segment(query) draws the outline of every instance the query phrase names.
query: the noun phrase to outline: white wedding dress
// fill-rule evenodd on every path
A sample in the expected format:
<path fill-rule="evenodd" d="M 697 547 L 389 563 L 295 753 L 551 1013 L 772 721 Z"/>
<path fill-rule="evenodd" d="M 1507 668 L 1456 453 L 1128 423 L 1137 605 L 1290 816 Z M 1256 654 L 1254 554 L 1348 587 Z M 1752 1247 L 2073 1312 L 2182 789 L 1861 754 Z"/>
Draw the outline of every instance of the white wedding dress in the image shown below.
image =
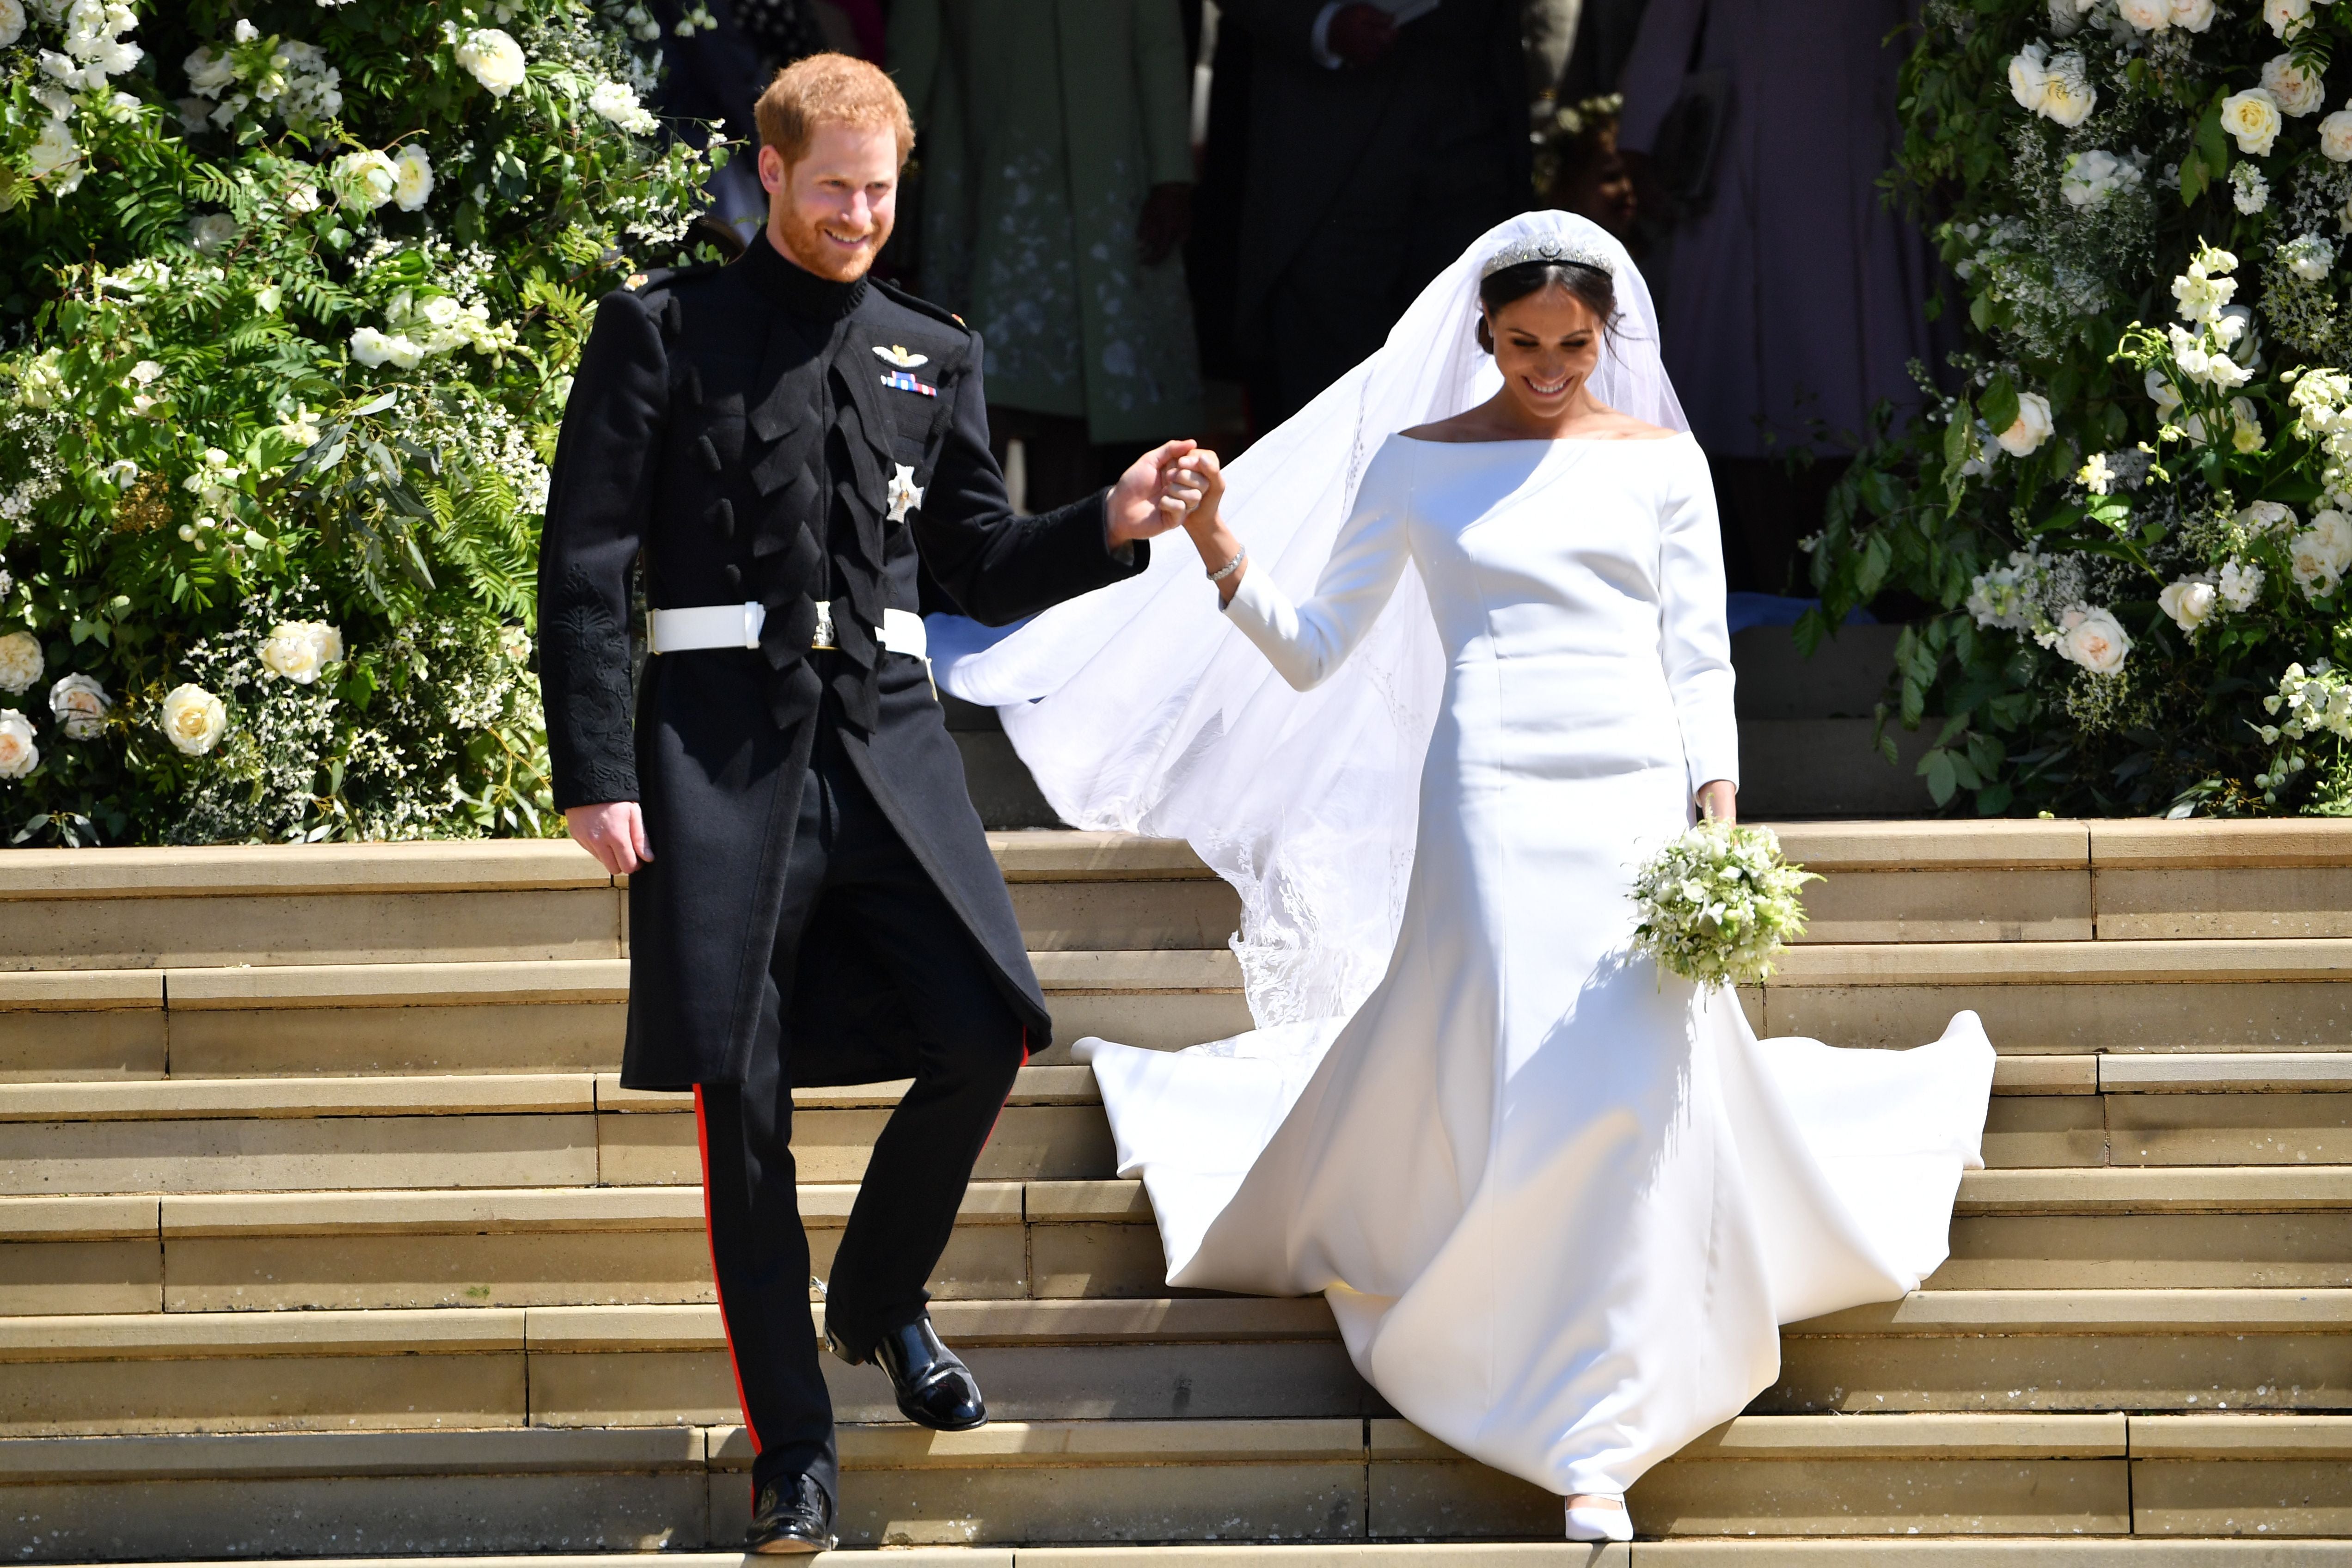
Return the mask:
<path fill-rule="evenodd" d="M 1634 868 L 1689 823 L 1696 786 L 1738 773 L 1720 547 L 1706 462 L 1690 439 L 1437 444 L 1392 433 L 1468 406 L 1496 384 L 1468 342 L 1480 259 L 1529 234 L 1612 245 L 1582 219 L 1539 213 L 1504 226 L 1430 287 L 1382 352 L 1230 468 L 1226 513 L 1254 552 L 1228 616 L 1178 551 L 1159 552 L 1148 579 L 1056 610 L 941 677 L 960 695 L 992 700 L 1055 806 L 1079 826 L 1184 835 L 1244 895 L 1243 967 L 1260 1029 L 1177 1053 L 1085 1040 L 1128 1174 L 1148 1187 L 1175 1286 L 1328 1298 L 1357 1367 L 1402 1415 L 1465 1454 L 1559 1492 L 1612 1494 L 1768 1387 L 1778 1368 L 1777 1324 L 1906 1293 L 1943 1259 L 1959 1173 L 1979 1162 L 1993 1055 L 1973 1014 L 1960 1014 L 1938 1043 L 1891 1052 L 1755 1038 L 1735 998 L 1675 979 L 1630 953 Z M 1679 428 L 1638 272 L 1615 250 L 1623 341 L 1593 380 L 1603 402 Z"/>

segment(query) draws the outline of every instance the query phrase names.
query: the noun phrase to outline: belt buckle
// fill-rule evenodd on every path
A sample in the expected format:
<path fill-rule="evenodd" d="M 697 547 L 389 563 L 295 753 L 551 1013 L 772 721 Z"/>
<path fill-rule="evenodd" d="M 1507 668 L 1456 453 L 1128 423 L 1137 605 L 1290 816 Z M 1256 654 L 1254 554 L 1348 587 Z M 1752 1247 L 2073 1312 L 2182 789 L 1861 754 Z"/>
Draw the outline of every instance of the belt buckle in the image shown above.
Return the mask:
<path fill-rule="evenodd" d="M 831 601 L 819 601 L 815 603 L 816 622 L 812 639 L 812 651 L 832 649 L 835 647 Z"/>

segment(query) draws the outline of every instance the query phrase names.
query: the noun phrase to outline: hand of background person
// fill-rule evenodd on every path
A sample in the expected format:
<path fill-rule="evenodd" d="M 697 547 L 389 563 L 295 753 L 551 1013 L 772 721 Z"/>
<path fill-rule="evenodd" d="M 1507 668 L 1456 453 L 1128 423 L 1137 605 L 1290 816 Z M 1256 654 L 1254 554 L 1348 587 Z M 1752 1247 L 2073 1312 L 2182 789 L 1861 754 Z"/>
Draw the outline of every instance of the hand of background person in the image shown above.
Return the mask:
<path fill-rule="evenodd" d="M 1394 18 L 1384 9 L 1368 3 L 1348 4 L 1334 15 L 1327 34 L 1327 47 L 1347 65 L 1360 68 L 1375 64 L 1394 44 L 1398 30 Z"/>
<path fill-rule="evenodd" d="M 625 876 L 654 858 L 646 835 L 641 807 L 635 801 L 572 806 L 564 812 L 571 837 L 589 851 L 611 873 Z"/>
<path fill-rule="evenodd" d="M 1697 793 L 1697 799 L 1703 816 L 1730 825 L 1737 823 L 1736 788 L 1728 780 L 1714 780 L 1704 784 Z"/>
<path fill-rule="evenodd" d="M 1148 540 L 1183 523 L 1196 500 L 1182 493 L 1175 482 L 1180 460 L 1198 450 L 1198 443 L 1187 439 L 1168 442 L 1138 458 L 1122 475 L 1108 497 L 1108 544 L 1114 551 L 1136 540 Z"/>
<path fill-rule="evenodd" d="M 1192 187 L 1187 183 L 1172 182 L 1151 186 L 1139 215 L 1137 231 L 1140 260 L 1147 267 L 1158 267 L 1186 242 L 1191 231 Z"/>

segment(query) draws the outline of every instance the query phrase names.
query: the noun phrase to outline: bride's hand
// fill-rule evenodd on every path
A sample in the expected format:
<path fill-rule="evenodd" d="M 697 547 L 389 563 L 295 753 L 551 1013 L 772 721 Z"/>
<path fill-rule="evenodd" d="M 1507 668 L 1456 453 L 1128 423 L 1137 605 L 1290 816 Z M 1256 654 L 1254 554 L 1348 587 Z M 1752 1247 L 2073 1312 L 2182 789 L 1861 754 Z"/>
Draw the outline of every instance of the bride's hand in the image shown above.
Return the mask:
<path fill-rule="evenodd" d="M 1247 567 L 1242 542 L 1221 520 L 1220 508 L 1225 487 L 1217 454 L 1202 447 L 1183 456 L 1174 464 L 1171 482 L 1171 494 L 1182 497 L 1189 509 L 1183 524 L 1200 553 L 1207 574 L 1224 574 L 1216 579 L 1222 604 L 1230 604 Z"/>
<path fill-rule="evenodd" d="M 1697 793 L 1696 800 L 1703 816 L 1730 825 L 1737 823 L 1736 787 L 1727 780 L 1713 780 L 1703 785 Z"/>

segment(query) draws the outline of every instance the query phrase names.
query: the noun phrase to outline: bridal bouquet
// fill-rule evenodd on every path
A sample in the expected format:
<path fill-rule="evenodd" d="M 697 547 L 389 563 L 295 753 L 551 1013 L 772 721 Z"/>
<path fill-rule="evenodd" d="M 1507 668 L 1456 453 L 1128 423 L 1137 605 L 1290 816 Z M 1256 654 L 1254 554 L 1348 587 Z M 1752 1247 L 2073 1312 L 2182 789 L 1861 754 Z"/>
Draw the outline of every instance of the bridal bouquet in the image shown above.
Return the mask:
<path fill-rule="evenodd" d="M 1635 932 L 1635 951 L 1653 956 L 1663 969 L 1700 984 L 1753 984 L 1768 977 L 1782 942 L 1802 933 L 1806 922 L 1798 889 L 1819 876 L 1784 860 L 1777 837 L 1767 827 L 1730 826 L 1709 818 L 1675 840 L 1640 869 L 1633 890 L 1642 917 Z"/>

